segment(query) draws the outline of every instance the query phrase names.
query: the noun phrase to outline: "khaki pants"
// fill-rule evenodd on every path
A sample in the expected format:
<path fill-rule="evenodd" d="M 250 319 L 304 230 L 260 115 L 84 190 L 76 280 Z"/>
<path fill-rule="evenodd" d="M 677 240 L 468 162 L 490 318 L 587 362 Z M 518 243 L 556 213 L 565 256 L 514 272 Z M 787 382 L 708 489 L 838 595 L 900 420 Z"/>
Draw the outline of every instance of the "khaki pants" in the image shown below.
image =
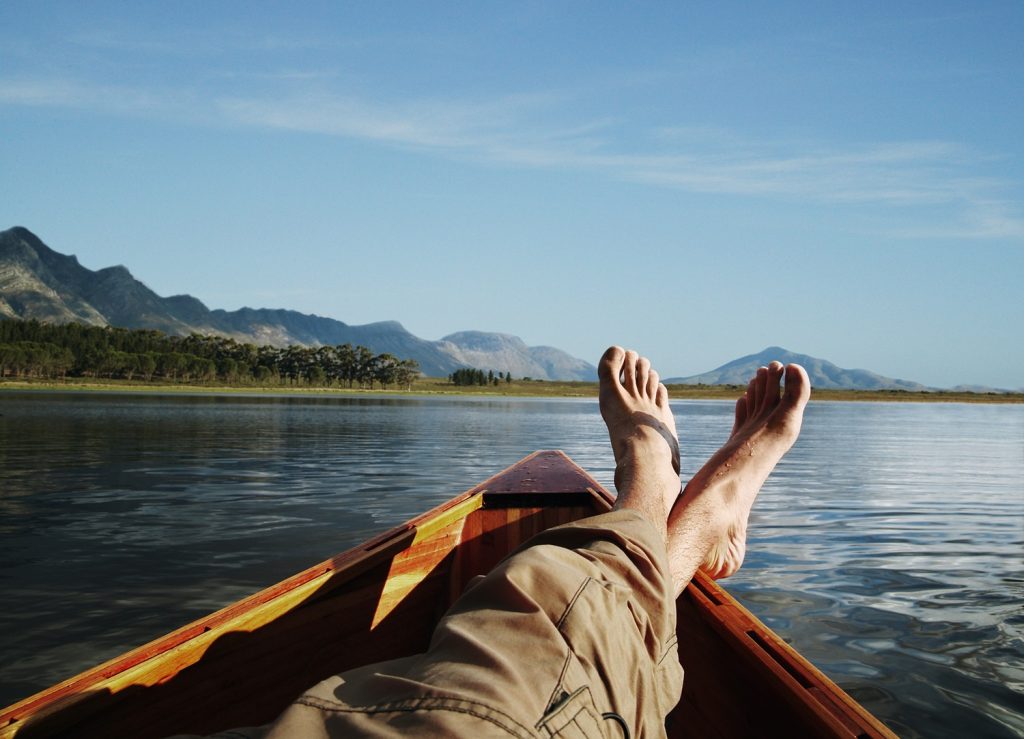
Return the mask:
<path fill-rule="evenodd" d="M 299 698 L 273 724 L 253 732 L 262 737 L 419 736 L 583 737 L 664 736 L 664 719 L 680 698 L 682 681 L 675 634 L 675 606 L 664 545 L 651 525 L 632 511 L 615 511 L 542 532 L 488 574 L 473 581 L 437 626 L 427 653 L 355 669 L 321 682 Z"/>

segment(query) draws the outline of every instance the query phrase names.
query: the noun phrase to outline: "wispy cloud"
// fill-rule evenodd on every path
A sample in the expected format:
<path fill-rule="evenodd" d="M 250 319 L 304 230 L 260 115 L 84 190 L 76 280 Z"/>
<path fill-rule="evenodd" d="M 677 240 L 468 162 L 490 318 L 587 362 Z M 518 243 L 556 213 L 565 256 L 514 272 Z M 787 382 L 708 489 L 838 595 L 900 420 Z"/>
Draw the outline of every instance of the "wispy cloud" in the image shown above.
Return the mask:
<path fill-rule="evenodd" d="M 112 51 L 136 54 L 178 57 L 188 57 L 197 55 L 218 56 L 236 52 L 258 52 L 305 51 L 319 49 L 329 46 L 358 46 L 364 42 L 354 40 L 342 41 L 336 37 L 326 38 L 246 31 L 242 28 L 227 30 L 220 28 L 176 29 L 172 32 L 149 31 L 142 33 L 131 27 L 108 23 L 102 27 L 79 31 L 66 39 L 70 44 L 85 49 L 92 49 L 104 52 Z"/>
<path fill-rule="evenodd" d="M 115 114 L 162 115 L 198 122 L 318 134 L 357 140 L 508 166 L 597 172 L 607 177 L 700 193 L 848 204 L 874 204 L 896 209 L 941 211 L 941 221 L 924 227 L 895 229 L 892 234 L 909 238 L 1024 239 L 1024 217 L 1006 192 L 1012 185 L 983 174 L 988 157 L 959 144 L 942 141 L 906 141 L 842 147 L 804 141 L 755 141 L 722 129 L 678 127 L 637 131 L 628 128 L 628 121 L 607 119 L 571 120 L 571 97 L 552 94 L 499 95 L 488 99 L 427 99 L 391 102 L 320 90 L 284 94 L 229 94 L 216 91 L 143 90 L 129 87 L 102 87 L 62 80 L 0 80 L 0 104 L 26 106 L 61 106 Z M 276 79 L 288 83 L 307 79 L 302 70 L 288 70 Z M 318 75 L 310 73 L 307 78 L 316 84 Z"/>
<path fill-rule="evenodd" d="M 48 107 L 54 107 L 85 110 L 106 114 L 125 115 L 149 115 L 155 112 L 180 114 L 190 103 L 186 95 L 178 91 L 164 92 L 121 86 L 106 86 L 85 84 L 70 80 L 43 80 L 28 78 L 0 78 L 0 105 Z"/>
<path fill-rule="evenodd" d="M 1024 218 L 1021 217 L 1018 204 L 1012 202 L 979 198 L 969 200 L 960 213 L 957 221 L 947 226 L 919 226 L 900 229 L 893 234 L 908 239 L 1017 239 L 1024 240 Z"/>
<path fill-rule="evenodd" d="M 808 198 L 838 202 L 870 202 L 894 205 L 932 205 L 946 203 L 987 187 L 995 187 L 997 183 L 968 175 L 973 161 L 966 149 L 946 142 L 887 143 L 841 149 L 798 143 L 746 142 L 729 152 L 712 151 L 685 156 L 646 157 L 623 163 L 637 180 L 708 192 Z"/>
<path fill-rule="evenodd" d="M 1020 238 L 1024 232 L 1024 218 L 1008 200 L 998 198 L 1006 183 L 977 173 L 989 157 L 958 144 L 944 141 L 887 142 L 845 148 L 805 142 L 750 141 L 730 132 L 709 128 L 648 131 L 642 138 L 649 146 L 631 143 L 628 154 L 620 144 L 626 136 L 617 121 L 602 119 L 570 125 L 537 124 L 538 120 L 567 102 L 555 96 L 510 96 L 484 101 L 422 101 L 389 106 L 354 98 L 325 95 L 272 100 L 233 98 L 219 101 L 223 115 L 241 124 L 372 140 L 387 144 L 419 148 L 521 167 L 599 171 L 610 177 L 702 193 L 900 207 L 945 207 L 948 226 L 917 230 L 957 238 Z M 903 228 L 898 235 L 915 235 Z"/>

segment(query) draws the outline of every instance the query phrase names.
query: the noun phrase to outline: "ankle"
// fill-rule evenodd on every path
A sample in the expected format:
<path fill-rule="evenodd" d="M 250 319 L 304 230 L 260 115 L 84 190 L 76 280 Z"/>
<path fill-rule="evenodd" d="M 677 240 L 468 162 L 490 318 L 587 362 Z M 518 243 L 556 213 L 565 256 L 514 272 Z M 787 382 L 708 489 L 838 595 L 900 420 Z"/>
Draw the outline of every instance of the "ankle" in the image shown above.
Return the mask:
<path fill-rule="evenodd" d="M 735 520 L 735 510 L 729 503 L 735 493 L 728 484 L 705 484 L 695 487 L 692 480 L 683 489 L 679 500 L 670 515 L 673 521 L 681 523 L 685 521 L 688 528 L 692 526 L 692 531 L 699 531 L 704 544 L 708 546 L 728 536 Z"/>
<path fill-rule="evenodd" d="M 621 437 L 616 445 L 616 465 L 629 464 L 635 465 L 667 462 L 671 467 L 676 453 L 677 446 L 673 446 L 674 434 L 670 436 L 655 426 L 636 426 L 630 434 Z"/>

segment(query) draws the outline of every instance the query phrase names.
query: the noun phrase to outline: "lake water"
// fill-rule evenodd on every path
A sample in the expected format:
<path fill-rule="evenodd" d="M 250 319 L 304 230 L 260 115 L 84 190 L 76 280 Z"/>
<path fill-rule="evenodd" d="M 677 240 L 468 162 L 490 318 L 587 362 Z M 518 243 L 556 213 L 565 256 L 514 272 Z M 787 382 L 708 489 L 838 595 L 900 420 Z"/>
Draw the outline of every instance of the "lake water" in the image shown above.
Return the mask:
<path fill-rule="evenodd" d="M 610 489 L 613 466 L 605 431 L 594 400 L 454 399 L 440 398 L 104 395 L 6 392 L 0 403 L 0 707 L 153 638 L 327 557 L 442 501 L 539 448 L 562 448 Z M 744 569 L 726 585 L 747 606 L 902 736 L 1024 736 L 1024 405 L 812 403 L 799 442 L 765 486 L 752 516 L 750 545 Z M 723 442 L 731 426 L 730 402 L 673 402 L 682 439 L 684 478 Z"/>

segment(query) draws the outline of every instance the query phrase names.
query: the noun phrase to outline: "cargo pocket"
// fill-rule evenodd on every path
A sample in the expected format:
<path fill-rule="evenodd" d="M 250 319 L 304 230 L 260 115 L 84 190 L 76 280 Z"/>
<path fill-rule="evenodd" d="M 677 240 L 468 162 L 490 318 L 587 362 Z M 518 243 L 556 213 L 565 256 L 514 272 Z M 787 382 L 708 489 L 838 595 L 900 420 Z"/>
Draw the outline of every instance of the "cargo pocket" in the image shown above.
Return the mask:
<path fill-rule="evenodd" d="M 560 739 L 591 739 L 604 736 L 589 687 L 583 686 L 570 693 L 564 693 L 562 698 L 554 705 L 537 725 L 543 736 L 556 737 Z"/>

